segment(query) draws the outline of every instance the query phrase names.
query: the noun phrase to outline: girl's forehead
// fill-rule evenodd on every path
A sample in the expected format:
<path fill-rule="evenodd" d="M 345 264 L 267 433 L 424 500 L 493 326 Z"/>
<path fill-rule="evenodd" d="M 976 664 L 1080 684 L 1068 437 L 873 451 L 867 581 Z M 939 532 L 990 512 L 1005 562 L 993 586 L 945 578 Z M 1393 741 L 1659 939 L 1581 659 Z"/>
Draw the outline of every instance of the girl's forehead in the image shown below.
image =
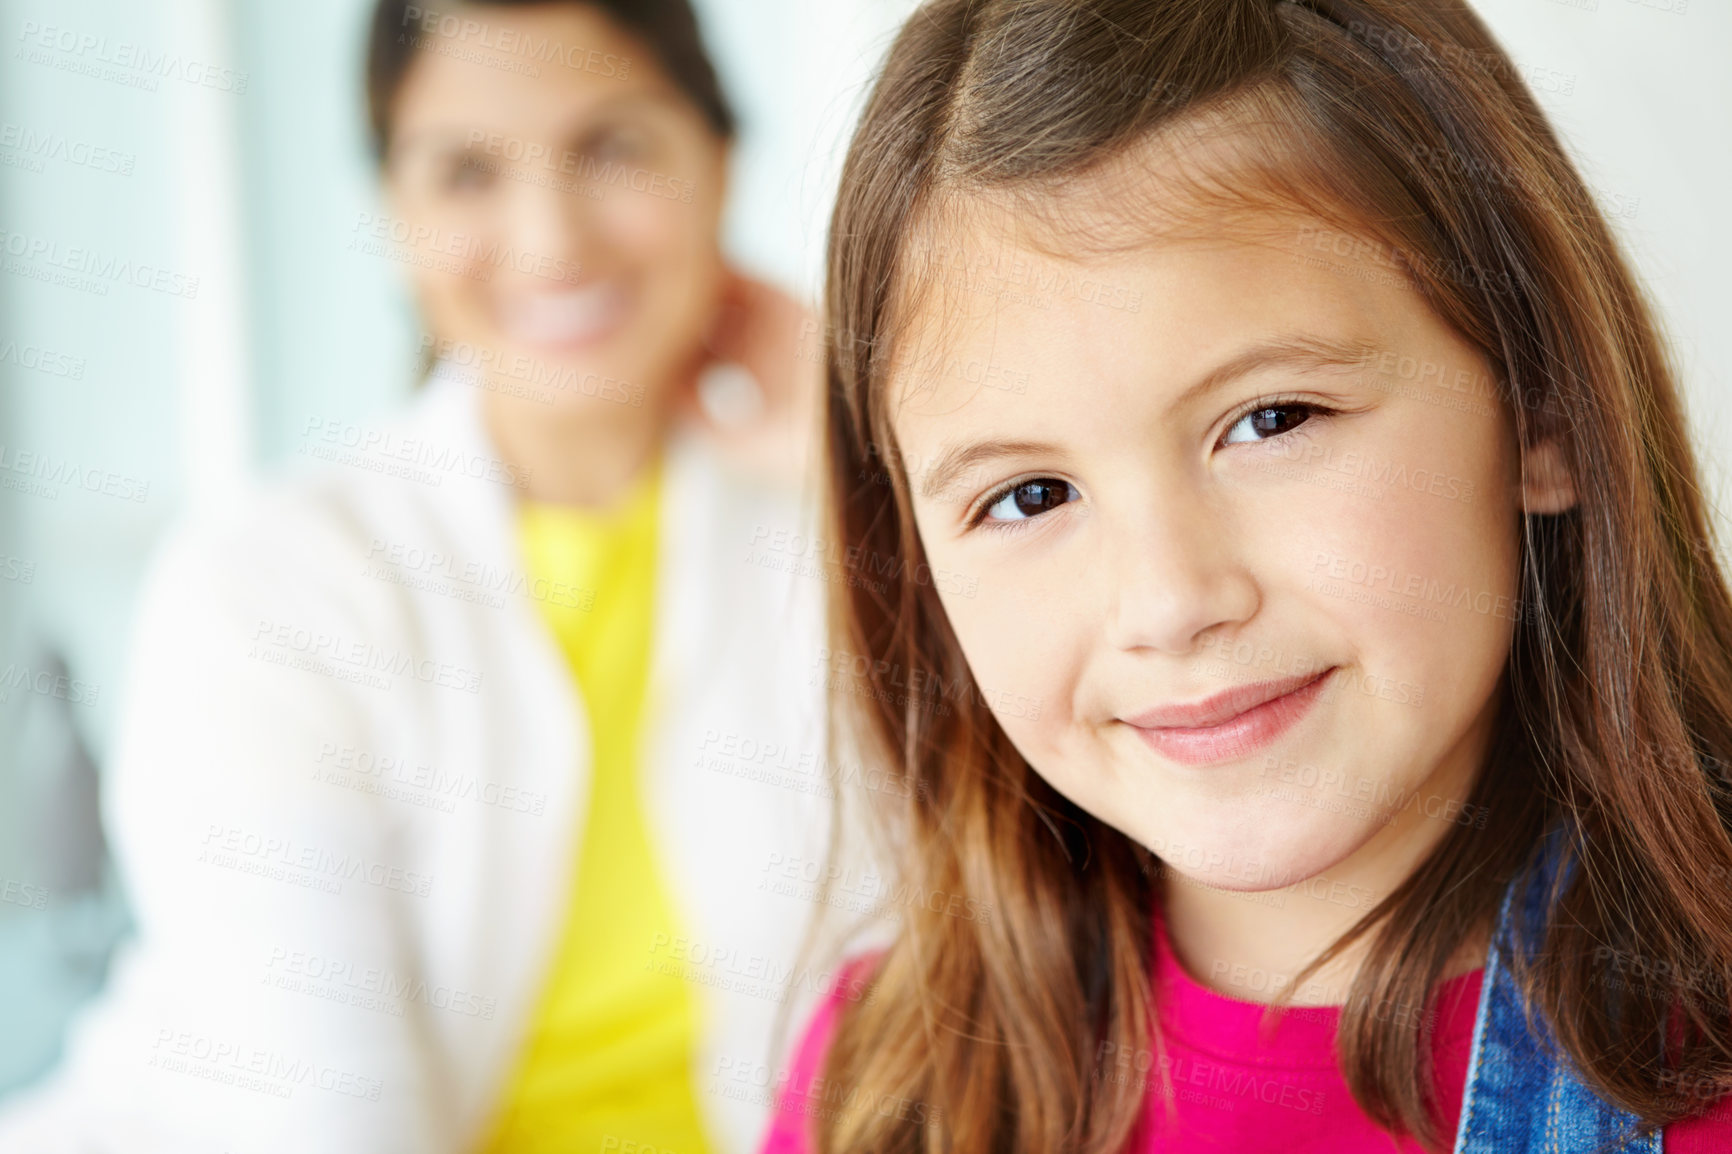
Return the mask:
<path fill-rule="evenodd" d="M 1249 120 L 1229 109 L 1190 117 L 1139 138 L 1081 170 L 1006 186 L 983 187 L 940 182 L 931 190 L 903 236 L 887 315 L 899 324 L 957 312 L 954 289 L 964 273 L 983 276 L 1106 267 L 1179 246 L 1281 244 L 1308 228 L 1367 234 L 1356 212 L 1309 178 L 1297 160 L 1293 133 L 1282 135 L 1267 121 Z"/>
<path fill-rule="evenodd" d="M 1085 201 L 1068 193 L 1066 205 L 1032 209 L 1026 198 L 975 194 L 928 213 L 907 237 L 899 255 L 896 283 L 880 340 L 889 353 L 886 376 L 892 403 L 908 386 L 910 377 L 923 380 L 931 363 L 961 343 L 989 340 L 1012 345 L 1077 324 L 1078 310 L 1065 307 L 1082 300 L 1094 307 L 1080 311 L 1090 322 L 1117 321 L 1142 329 L 1153 323 L 1164 299 L 1145 299 L 1150 282 L 1181 292 L 1187 283 L 1243 275 L 1244 269 L 1274 260 L 1277 271 L 1296 260 L 1293 249 L 1299 239 L 1324 232 L 1336 236 L 1340 225 L 1288 204 L 1225 206 L 1216 214 L 1169 211 L 1163 219 L 1146 221 L 1133 232 L 1121 226 L 1119 205 L 1107 204 L 1103 228 L 1090 232 Z"/>
<path fill-rule="evenodd" d="M 886 435 L 926 442 L 962 425 L 998 428 L 1011 439 L 1068 435 L 1086 442 L 1125 427 L 1159 428 L 1164 414 L 1187 414 L 1208 404 L 1191 398 L 1196 386 L 1259 348 L 1285 349 L 1284 358 L 1263 358 L 1265 376 L 1322 371 L 1324 362 L 1356 377 L 1378 351 L 1448 347 L 1447 362 L 1459 368 L 1477 364 L 1418 290 L 1370 261 L 1316 259 L 1317 237 L 1333 242 L 1344 235 L 1312 217 L 1289 214 L 1266 219 L 1256 234 L 1233 230 L 1163 239 L 1116 253 L 1091 252 L 1068 257 L 1012 242 L 1005 232 L 988 228 L 939 231 L 921 239 L 918 304 L 899 320 L 873 403 Z M 1092 421 L 1081 409 L 1113 414 L 1111 424 L 1082 432 Z"/>
<path fill-rule="evenodd" d="M 1098 154 L 1083 163 L 1013 183 L 984 187 L 962 180 L 936 183 L 925 215 L 966 225 L 980 205 L 1014 214 L 1025 242 L 1070 254 L 1080 251 L 1108 252 L 1190 235 L 1206 235 L 1226 227 L 1254 228 L 1262 218 L 1300 211 L 1337 215 L 1343 210 L 1318 179 L 1315 164 L 1330 149 L 1325 141 L 1302 142 L 1310 135 L 1302 126 L 1284 124 L 1281 105 L 1250 96 L 1183 115 Z"/>
<path fill-rule="evenodd" d="M 1075 174 L 992 187 L 939 184 L 903 235 L 882 330 L 874 336 L 883 370 L 879 400 L 893 421 L 907 398 L 918 393 L 942 402 L 952 360 L 984 359 L 989 377 L 994 357 L 1027 360 L 1029 369 L 1054 371 L 1054 354 L 1079 362 L 1109 347 L 1130 348 L 1155 358 L 1187 360 L 1204 329 L 1213 336 L 1284 314 L 1302 324 L 1327 312 L 1386 312 L 1393 301 L 1365 302 L 1369 281 L 1304 267 L 1303 239 L 1319 235 L 1350 238 L 1353 251 L 1388 250 L 1350 207 L 1331 197 L 1294 159 L 1293 136 L 1272 137 L 1269 123 L 1221 115 L 1193 118 L 1151 133 Z M 1184 314 L 1197 331 L 1168 323 L 1170 314 Z"/>

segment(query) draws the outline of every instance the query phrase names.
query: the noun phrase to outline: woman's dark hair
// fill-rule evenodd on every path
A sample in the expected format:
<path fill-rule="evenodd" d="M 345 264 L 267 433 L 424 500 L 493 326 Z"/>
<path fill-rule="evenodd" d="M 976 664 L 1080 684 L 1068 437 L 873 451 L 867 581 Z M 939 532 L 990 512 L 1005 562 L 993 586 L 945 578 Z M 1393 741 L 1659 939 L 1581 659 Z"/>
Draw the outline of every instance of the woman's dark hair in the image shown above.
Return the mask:
<path fill-rule="evenodd" d="M 456 9 L 541 7 L 562 3 L 596 9 L 648 44 L 662 70 L 701 113 L 712 129 L 724 140 L 732 139 L 736 130 L 735 116 L 724 95 L 715 69 L 705 50 L 694 11 L 687 0 L 462 0 L 442 4 L 408 3 L 403 0 L 378 0 L 372 19 L 366 59 L 366 84 L 371 142 L 375 159 L 382 161 L 389 149 L 393 103 L 416 54 L 427 20 L 453 16 Z"/>

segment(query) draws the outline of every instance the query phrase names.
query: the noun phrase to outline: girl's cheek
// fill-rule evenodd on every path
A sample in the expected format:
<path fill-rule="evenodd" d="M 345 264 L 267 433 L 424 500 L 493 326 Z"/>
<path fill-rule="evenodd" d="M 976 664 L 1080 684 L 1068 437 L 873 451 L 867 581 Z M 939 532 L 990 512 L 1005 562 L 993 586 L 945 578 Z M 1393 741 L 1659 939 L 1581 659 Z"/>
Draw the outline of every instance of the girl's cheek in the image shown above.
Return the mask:
<path fill-rule="evenodd" d="M 1062 744 L 1082 640 L 1077 604 L 1054 597 L 1049 589 L 1013 586 L 1000 575 L 948 567 L 934 558 L 933 564 L 952 591 L 940 595 L 968 662 L 975 689 L 1014 744 L 1039 768 Z"/>
<path fill-rule="evenodd" d="M 1313 538 L 1303 588 L 1318 612 L 1333 617 L 1368 665 L 1407 684 L 1418 698 L 1438 704 L 1464 685 L 1479 683 L 1488 669 L 1498 668 L 1507 655 L 1511 627 L 1521 616 L 1512 529 L 1505 512 L 1486 500 L 1462 500 L 1428 481 L 1419 487 L 1386 485 L 1379 501 L 1361 501 L 1359 510 L 1337 503 L 1328 534 Z M 1472 493 L 1482 480 L 1475 469 L 1469 478 L 1443 472 L 1457 483 L 1455 493 Z"/>

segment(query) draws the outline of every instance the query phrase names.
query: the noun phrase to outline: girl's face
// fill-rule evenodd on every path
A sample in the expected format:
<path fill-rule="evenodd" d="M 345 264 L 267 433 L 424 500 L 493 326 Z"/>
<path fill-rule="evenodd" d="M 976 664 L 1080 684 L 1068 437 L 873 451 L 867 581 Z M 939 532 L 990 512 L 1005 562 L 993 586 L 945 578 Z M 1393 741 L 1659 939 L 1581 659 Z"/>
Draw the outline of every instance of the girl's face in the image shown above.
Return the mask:
<path fill-rule="evenodd" d="M 387 184 L 395 232 L 406 244 L 426 323 L 441 352 L 463 365 L 488 364 L 571 407 L 605 401 L 649 404 L 694 354 L 714 311 L 723 268 L 718 243 L 726 149 L 698 112 L 656 65 L 647 47 L 592 8 L 567 4 L 459 9 L 443 26 L 405 28 L 419 48 L 395 102 Z"/>
<path fill-rule="evenodd" d="M 1153 238 L 1110 255 L 1059 259 L 1017 239 L 1017 218 L 1005 208 L 971 203 L 966 225 L 940 227 L 910 251 L 911 325 L 889 389 L 896 449 L 908 472 L 919 536 L 975 680 L 1004 730 L 1033 768 L 1083 808 L 1157 853 L 1176 873 L 1221 889 L 1267 890 L 1319 878 L 1357 853 L 1412 858 L 1411 845 L 1484 818 L 1461 806 L 1484 755 L 1518 607 L 1518 447 L 1486 359 L 1441 322 L 1372 247 L 1311 220 L 1270 215 L 1188 240 Z M 1528 507 L 1552 512 L 1567 495 L 1529 488 Z"/>

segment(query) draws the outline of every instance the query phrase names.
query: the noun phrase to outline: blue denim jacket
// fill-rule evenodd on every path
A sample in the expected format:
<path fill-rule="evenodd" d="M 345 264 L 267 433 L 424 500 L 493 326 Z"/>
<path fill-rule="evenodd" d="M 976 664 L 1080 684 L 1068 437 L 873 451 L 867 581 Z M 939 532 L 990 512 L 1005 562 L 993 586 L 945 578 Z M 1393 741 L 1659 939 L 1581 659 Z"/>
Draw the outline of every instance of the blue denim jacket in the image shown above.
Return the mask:
<path fill-rule="evenodd" d="M 1455 1154 L 1579 1154 L 1618 1151 L 1633 1154 L 1663 1154 L 1660 1130 L 1637 1138 L 1637 1117 L 1603 1100 L 1574 1076 L 1567 1059 L 1554 1046 L 1542 1022 L 1534 1025 L 1548 1036 L 1536 1038 L 1529 1029 L 1519 989 L 1507 963 L 1516 944 L 1512 916 L 1517 887 L 1512 884 L 1503 901 L 1484 971 L 1458 1131 L 1454 1147 Z M 1529 926 L 1539 925 L 1560 839 L 1555 834 L 1543 843 L 1541 868 L 1523 900 Z"/>

